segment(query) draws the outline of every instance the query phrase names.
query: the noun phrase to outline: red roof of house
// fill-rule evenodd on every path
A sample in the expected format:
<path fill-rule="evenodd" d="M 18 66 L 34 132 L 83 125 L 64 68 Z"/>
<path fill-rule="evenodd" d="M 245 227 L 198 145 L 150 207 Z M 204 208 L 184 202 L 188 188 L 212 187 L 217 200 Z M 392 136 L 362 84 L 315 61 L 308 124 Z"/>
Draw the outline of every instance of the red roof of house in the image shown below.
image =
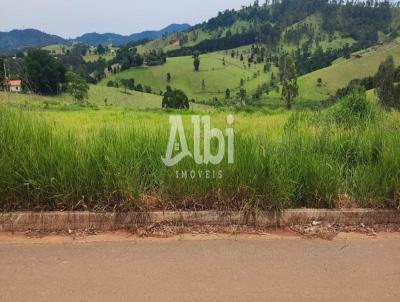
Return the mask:
<path fill-rule="evenodd" d="M 21 86 L 22 82 L 21 80 L 10 80 L 6 82 L 8 83 L 7 84 L 10 86 Z"/>

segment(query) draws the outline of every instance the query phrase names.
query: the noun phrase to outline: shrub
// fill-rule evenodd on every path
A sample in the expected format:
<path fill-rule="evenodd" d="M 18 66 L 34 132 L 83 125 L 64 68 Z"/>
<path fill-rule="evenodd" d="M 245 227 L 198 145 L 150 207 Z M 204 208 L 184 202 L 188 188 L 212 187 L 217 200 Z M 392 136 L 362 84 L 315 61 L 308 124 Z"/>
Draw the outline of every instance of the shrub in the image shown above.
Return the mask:
<path fill-rule="evenodd" d="M 364 90 L 358 90 L 354 89 L 350 94 L 341 99 L 339 103 L 334 107 L 330 113 L 332 118 L 337 124 L 342 126 L 349 127 L 370 122 L 377 118 L 378 114 L 378 109 L 372 104 L 367 100 L 366 94 Z"/>
<path fill-rule="evenodd" d="M 185 109 L 189 109 L 189 100 L 185 93 L 181 90 L 174 89 L 167 87 L 167 91 L 164 94 L 162 103 L 162 107 L 164 108 Z"/>

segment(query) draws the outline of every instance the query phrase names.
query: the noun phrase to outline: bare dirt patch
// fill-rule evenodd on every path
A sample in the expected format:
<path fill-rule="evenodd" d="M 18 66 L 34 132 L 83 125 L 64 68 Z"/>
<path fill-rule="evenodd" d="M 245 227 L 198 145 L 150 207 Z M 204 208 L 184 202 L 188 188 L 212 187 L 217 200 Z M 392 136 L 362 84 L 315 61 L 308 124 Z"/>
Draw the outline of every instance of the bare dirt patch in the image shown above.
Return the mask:
<path fill-rule="evenodd" d="M 314 221 L 313 223 L 305 225 L 296 225 L 285 228 L 263 228 L 239 225 L 225 226 L 204 225 L 198 226 L 190 226 L 167 223 L 159 223 L 129 231 L 101 232 L 88 229 L 84 230 L 74 231 L 70 230 L 66 232 L 49 232 L 47 233 L 36 230 L 32 230 L 22 233 L 0 233 L 0 244 L 51 244 L 105 242 L 150 241 L 189 240 L 217 240 L 222 239 L 227 240 L 291 240 L 312 239 L 335 240 L 360 239 L 400 239 L 400 225 L 392 225 L 394 224 L 366 226 L 362 224 L 358 226 L 331 225 Z"/>

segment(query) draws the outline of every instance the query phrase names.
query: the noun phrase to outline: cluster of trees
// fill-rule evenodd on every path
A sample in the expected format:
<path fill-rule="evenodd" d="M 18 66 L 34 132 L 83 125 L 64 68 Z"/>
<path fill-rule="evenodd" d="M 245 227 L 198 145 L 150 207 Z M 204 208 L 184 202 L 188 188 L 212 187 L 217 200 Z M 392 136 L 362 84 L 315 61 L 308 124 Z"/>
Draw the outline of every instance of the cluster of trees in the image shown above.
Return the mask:
<path fill-rule="evenodd" d="M 296 0 L 267 0 L 262 6 L 257 0 L 253 4 L 238 11 L 228 10 L 219 13 L 217 17 L 195 27 L 195 31 L 200 30 L 208 32 L 215 37 L 211 39 L 203 41 L 192 47 L 186 47 L 168 52 L 168 56 L 176 56 L 191 55 L 196 51 L 202 53 L 234 48 L 245 45 L 261 42 L 271 47 L 278 44 L 281 38 L 288 43 L 299 44 L 304 36 L 310 39 L 319 40 L 315 36 L 315 29 L 312 24 L 305 24 L 297 25 L 290 29 L 288 27 L 315 13 L 320 13 L 322 17 L 322 27 L 331 37 L 337 30 L 345 37 L 353 37 L 362 48 L 376 44 L 379 31 L 396 33 L 397 29 L 391 28 L 392 20 L 392 9 L 394 5 L 387 1 L 370 0 L 364 1 L 358 1 L 304 0 L 300 1 Z M 246 21 L 249 25 L 241 32 L 237 31 L 234 33 L 229 29 L 223 37 L 224 28 L 229 28 L 237 21 Z"/>
<path fill-rule="evenodd" d="M 166 56 L 166 55 L 162 49 L 155 50 L 157 49 L 153 49 L 145 55 L 145 61 L 146 65 L 151 66 L 155 66 L 165 64 L 167 59 Z"/>
<path fill-rule="evenodd" d="M 134 67 L 142 66 L 144 62 L 144 58 L 137 52 L 137 48 L 133 46 L 130 45 L 132 44 L 128 44 L 124 46 L 123 46 L 119 49 L 118 50 L 115 57 L 109 62 L 109 65 L 117 64 L 121 64 L 121 70 L 125 70 Z"/>
<path fill-rule="evenodd" d="M 89 86 L 86 81 L 85 78 L 76 73 L 70 68 L 63 64 L 62 57 L 56 57 L 52 55 L 47 51 L 39 49 L 30 49 L 25 57 L 13 60 L 5 62 L 5 58 L 0 58 L 0 83 L 3 84 L 4 80 L 4 66 L 7 65 L 7 76 L 11 78 L 18 78 L 22 79 L 23 85 L 23 90 L 28 90 L 37 94 L 48 95 L 56 95 L 66 91 L 71 94 L 75 101 L 80 102 L 84 102 L 88 97 Z M 70 52 L 67 56 L 73 56 Z"/>
<path fill-rule="evenodd" d="M 185 93 L 181 90 L 177 89 L 172 89 L 171 86 L 167 86 L 166 91 L 163 95 L 162 106 L 163 108 L 182 109 L 189 109 L 190 105 L 189 104 L 189 100 Z"/>
<path fill-rule="evenodd" d="M 200 53 L 204 53 L 222 50 L 240 47 L 240 46 L 252 44 L 256 42 L 256 39 L 254 33 L 246 33 L 234 35 L 227 37 L 215 39 L 205 40 L 192 47 L 183 47 L 179 49 L 172 50 L 167 52 L 167 56 L 171 57 L 184 56 L 188 56 L 192 55 L 197 52 Z"/>
<path fill-rule="evenodd" d="M 305 37 L 310 38 L 308 37 L 313 37 L 315 33 L 315 30 L 313 24 L 305 23 L 301 24 L 298 24 L 292 28 L 288 29 L 284 32 L 283 41 L 289 44 L 294 44 L 299 46 L 302 39 Z"/>
<path fill-rule="evenodd" d="M 107 86 L 110 87 L 114 87 L 116 88 L 123 87 L 125 91 L 126 94 L 128 89 L 129 90 L 140 92 L 153 93 L 151 86 L 145 85 L 143 86 L 142 84 L 138 83 L 135 82 L 135 79 L 131 78 L 127 79 L 123 79 L 114 81 L 111 80 L 107 82 Z"/>
<path fill-rule="evenodd" d="M 25 88 L 38 94 L 49 95 L 55 95 L 63 92 L 67 92 L 71 94 L 75 101 L 82 102 L 88 98 L 89 87 L 85 79 L 78 74 L 69 69 L 63 64 L 61 60 L 53 56 L 47 51 L 39 49 L 31 49 L 23 60 L 23 81 Z"/>
<path fill-rule="evenodd" d="M 60 93 L 62 90 L 62 85 L 66 83 L 66 67 L 58 60 L 48 53 L 50 52 L 39 49 L 31 49 L 28 53 L 24 60 L 25 74 L 25 84 L 28 88 L 30 90 L 36 93 L 50 95 L 54 95 Z"/>
<path fill-rule="evenodd" d="M 96 61 L 92 62 L 87 62 L 83 59 L 82 55 L 71 51 L 71 52 L 58 56 L 57 59 L 65 66 L 81 76 L 88 82 L 93 84 L 105 77 L 104 70 L 107 68 L 108 64 L 104 58 L 100 58 Z"/>
<path fill-rule="evenodd" d="M 378 31 L 382 31 L 387 34 L 391 29 L 392 13 L 391 9 L 393 5 L 388 1 L 366 0 L 368 1 L 347 1 L 344 6 L 342 1 L 324 5 L 321 11 L 323 19 L 323 29 L 330 33 L 335 31 L 339 31 L 346 35 L 355 39 L 365 47 L 375 44 L 378 40 Z"/>
<path fill-rule="evenodd" d="M 298 73 L 302 75 L 309 73 L 313 71 L 327 67 L 331 65 L 333 61 L 340 57 L 350 58 L 352 52 L 359 50 L 360 45 L 358 44 L 351 46 L 347 43 L 341 48 L 334 49 L 330 48 L 324 51 L 320 46 L 315 49 L 312 53 L 311 48 L 309 43 L 305 43 L 302 49 L 298 48 L 294 53 L 294 57 L 296 64 Z"/>

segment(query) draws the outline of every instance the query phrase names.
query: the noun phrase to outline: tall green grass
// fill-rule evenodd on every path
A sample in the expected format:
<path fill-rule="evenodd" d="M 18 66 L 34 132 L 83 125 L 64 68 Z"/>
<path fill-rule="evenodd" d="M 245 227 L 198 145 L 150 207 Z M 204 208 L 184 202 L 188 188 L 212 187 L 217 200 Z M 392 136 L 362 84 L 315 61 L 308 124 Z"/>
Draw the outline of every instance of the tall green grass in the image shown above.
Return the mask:
<path fill-rule="evenodd" d="M 350 110 L 355 102 L 348 101 L 339 104 L 344 108 L 334 108 L 323 113 L 305 112 L 291 114 L 278 134 L 270 131 L 237 131 L 235 135 L 235 164 L 229 165 L 224 161 L 218 166 L 197 165 L 188 157 L 173 168 L 166 167 L 160 159 L 165 153 L 170 130 L 163 125 L 148 127 L 143 123 L 120 123 L 111 127 L 102 124 L 82 131 L 77 127 L 62 126 L 43 118 L 40 114 L 16 109 L 0 108 L 0 207 L 3 211 L 18 210 L 113 210 L 117 211 L 146 210 L 150 206 L 166 209 L 256 209 L 280 211 L 285 208 L 298 207 L 334 208 L 343 196 L 362 207 L 398 207 L 400 203 L 400 125 L 398 115 L 385 113 L 361 115 L 353 124 L 348 122 L 355 114 Z M 176 179 L 176 171 L 207 170 L 222 171 L 222 178 L 213 179 L 201 178 Z M 252 123 L 251 117 L 242 122 L 238 117 L 237 123 Z M 188 135 L 189 147 L 194 139 Z"/>

